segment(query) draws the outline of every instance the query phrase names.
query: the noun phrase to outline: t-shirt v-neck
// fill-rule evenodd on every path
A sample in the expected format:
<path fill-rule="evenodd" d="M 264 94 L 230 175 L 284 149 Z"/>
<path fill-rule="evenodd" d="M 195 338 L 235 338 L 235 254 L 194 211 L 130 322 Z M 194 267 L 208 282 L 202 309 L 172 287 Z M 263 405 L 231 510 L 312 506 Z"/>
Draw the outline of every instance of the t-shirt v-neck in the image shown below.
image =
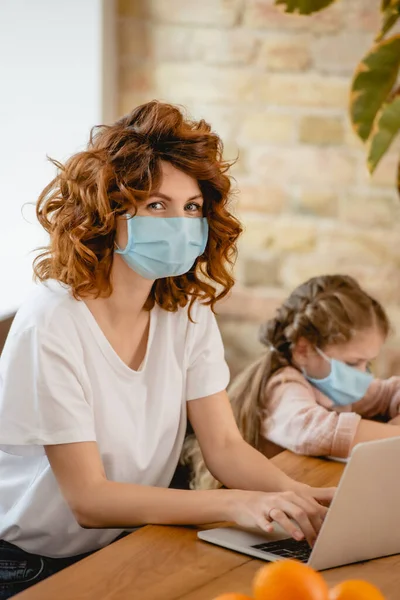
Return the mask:
<path fill-rule="evenodd" d="M 125 376 L 135 376 L 141 374 L 145 370 L 153 338 L 154 331 L 157 326 L 157 313 L 159 309 L 157 303 L 149 313 L 150 322 L 148 328 L 146 350 L 145 355 L 138 369 L 133 369 L 124 362 L 115 350 L 87 305 L 82 301 L 79 306 L 95 339 L 108 362 L 115 368 L 116 372 L 119 372 Z"/>

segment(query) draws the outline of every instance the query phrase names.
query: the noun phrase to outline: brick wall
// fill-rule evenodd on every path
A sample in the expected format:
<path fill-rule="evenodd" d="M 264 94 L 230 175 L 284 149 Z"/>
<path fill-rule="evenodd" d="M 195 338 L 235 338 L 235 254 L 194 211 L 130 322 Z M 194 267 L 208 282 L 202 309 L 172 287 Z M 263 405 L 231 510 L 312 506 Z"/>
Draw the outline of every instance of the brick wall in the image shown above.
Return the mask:
<path fill-rule="evenodd" d="M 239 214 L 246 227 L 236 272 L 238 284 L 235 294 L 221 309 L 220 322 L 232 371 L 236 371 L 258 354 L 257 331 L 259 322 L 270 316 L 279 301 L 296 285 L 312 275 L 341 271 L 353 275 L 384 303 L 398 331 L 389 343 L 378 368 L 384 376 L 400 368 L 400 358 L 396 348 L 400 334 L 400 204 L 394 192 L 396 153 L 392 152 L 384 161 L 371 182 L 365 168 L 365 151 L 351 131 L 347 114 L 349 84 L 353 69 L 371 43 L 379 22 L 379 0 L 342 0 L 315 16 L 305 18 L 284 15 L 271 0 L 119 0 L 119 111 L 122 115 L 141 102 L 155 98 L 185 105 L 194 117 L 208 119 L 224 140 L 227 158 L 240 157 L 233 171 L 239 192 L 237 198 Z"/>

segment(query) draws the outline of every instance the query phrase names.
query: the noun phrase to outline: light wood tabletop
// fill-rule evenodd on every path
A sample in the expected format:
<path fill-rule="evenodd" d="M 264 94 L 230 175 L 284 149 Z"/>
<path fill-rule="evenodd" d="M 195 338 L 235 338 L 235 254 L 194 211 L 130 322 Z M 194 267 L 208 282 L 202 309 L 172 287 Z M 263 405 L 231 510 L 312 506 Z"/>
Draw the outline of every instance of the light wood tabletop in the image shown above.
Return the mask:
<path fill-rule="evenodd" d="M 211 600 L 221 593 L 233 591 L 250 594 L 252 578 L 263 562 L 199 541 L 196 536 L 197 528 L 146 526 L 15 597 L 20 600 L 132 600 L 137 598 L 148 600 Z M 366 579 L 379 586 L 388 600 L 398 600 L 400 592 L 400 555 L 326 571 L 322 574 L 330 585 L 349 578 Z M 330 486 L 338 484 L 344 465 L 339 463 L 296 456 L 287 451 L 273 458 L 273 462 L 294 478 L 314 486 Z"/>

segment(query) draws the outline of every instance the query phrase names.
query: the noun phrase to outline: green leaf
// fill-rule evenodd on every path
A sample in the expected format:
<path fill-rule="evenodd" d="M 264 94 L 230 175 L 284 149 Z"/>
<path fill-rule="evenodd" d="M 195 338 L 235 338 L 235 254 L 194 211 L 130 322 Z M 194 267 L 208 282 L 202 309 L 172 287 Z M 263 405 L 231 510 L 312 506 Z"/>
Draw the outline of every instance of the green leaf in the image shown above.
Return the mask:
<path fill-rule="evenodd" d="M 386 11 L 386 10 L 390 8 L 394 9 L 398 7 L 399 3 L 399 0 L 381 0 L 381 5 L 380 10 L 382 13 Z"/>
<path fill-rule="evenodd" d="M 354 129 L 361 139 L 366 141 L 369 137 L 376 114 L 384 103 L 395 84 L 400 66 L 400 35 L 396 35 L 375 45 L 363 59 L 357 68 L 353 79 L 350 103 L 350 114 Z"/>
<path fill-rule="evenodd" d="M 376 37 L 377 42 L 382 40 L 383 38 L 396 23 L 400 17 L 400 0 L 387 0 L 384 7 L 384 4 L 382 4 L 383 19 L 381 29 L 379 33 Z"/>
<path fill-rule="evenodd" d="M 275 5 L 284 5 L 285 12 L 290 13 L 298 13 L 302 15 L 308 15 L 319 11 L 327 7 L 332 4 L 336 0 L 275 0 Z"/>
<path fill-rule="evenodd" d="M 375 169 L 395 138 L 400 132 L 400 94 L 391 101 L 383 105 L 383 106 L 377 115 L 371 135 L 370 139 L 368 157 L 368 167 L 371 174 Z"/>

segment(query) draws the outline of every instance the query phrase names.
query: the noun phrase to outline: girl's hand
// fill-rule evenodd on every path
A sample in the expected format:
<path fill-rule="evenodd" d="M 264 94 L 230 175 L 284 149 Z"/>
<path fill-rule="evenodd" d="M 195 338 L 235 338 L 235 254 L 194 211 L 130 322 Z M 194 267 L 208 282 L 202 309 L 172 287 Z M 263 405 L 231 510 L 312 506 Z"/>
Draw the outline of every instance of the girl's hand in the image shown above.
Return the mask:
<path fill-rule="evenodd" d="M 228 519 L 233 521 L 242 527 L 257 527 L 270 534 L 273 530 L 273 522 L 279 524 L 290 536 L 299 541 L 306 538 L 310 545 L 313 546 L 328 509 L 314 500 L 313 493 L 296 493 L 291 491 L 276 493 L 270 493 L 233 490 L 224 493 L 230 494 L 229 511 Z M 326 499 L 333 495 L 328 493 Z"/>

